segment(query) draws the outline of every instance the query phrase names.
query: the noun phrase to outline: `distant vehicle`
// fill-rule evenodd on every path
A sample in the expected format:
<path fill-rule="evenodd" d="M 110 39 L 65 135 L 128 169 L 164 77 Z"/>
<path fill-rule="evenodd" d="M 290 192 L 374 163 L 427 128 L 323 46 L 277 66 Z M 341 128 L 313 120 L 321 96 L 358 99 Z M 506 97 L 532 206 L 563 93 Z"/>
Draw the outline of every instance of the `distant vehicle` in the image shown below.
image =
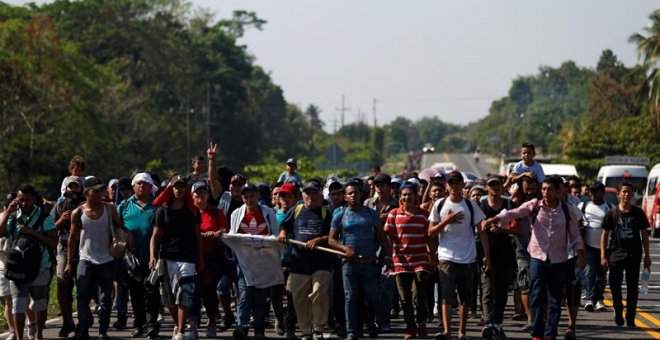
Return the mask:
<path fill-rule="evenodd" d="M 649 174 L 645 166 L 638 165 L 608 165 L 601 167 L 598 173 L 597 180 L 602 183 L 607 187 L 618 188 L 621 183 L 625 181 L 632 184 L 635 192 L 635 199 L 633 199 L 633 204 L 641 205 L 641 199 L 644 194 L 646 188 L 648 175 Z"/>
<path fill-rule="evenodd" d="M 557 176 L 566 177 L 572 175 L 578 176 L 577 170 L 574 165 L 566 164 L 549 164 L 541 163 L 542 168 L 545 176 Z"/>
<path fill-rule="evenodd" d="M 431 153 L 435 151 L 435 150 L 434 146 L 431 143 L 427 143 L 423 145 L 422 151 L 425 153 Z"/>
<path fill-rule="evenodd" d="M 660 162 L 653 167 L 649 173 L 647 182 L 642 202 L 642 207 L 648 219 L 650 225 L 653 230 L 653 237 L 660 237 L 660 206 L 659 202 L 660 188 Z"/>
<path fill-rule="evenodd" d="M 616 188 L 608 187 L 606 187 L 605 190 L 604 201 L 608 202 L 616 206 L 619 202 Z"/>
<path fill-rule="evenodd" d="M 432 168 L 441 169 L 446 173 L 448 173 L 452 171 L 457 169 L 455 164 L 452 162 L 437 162 L 439 163 L 435 163 L 431 166 Z"/>

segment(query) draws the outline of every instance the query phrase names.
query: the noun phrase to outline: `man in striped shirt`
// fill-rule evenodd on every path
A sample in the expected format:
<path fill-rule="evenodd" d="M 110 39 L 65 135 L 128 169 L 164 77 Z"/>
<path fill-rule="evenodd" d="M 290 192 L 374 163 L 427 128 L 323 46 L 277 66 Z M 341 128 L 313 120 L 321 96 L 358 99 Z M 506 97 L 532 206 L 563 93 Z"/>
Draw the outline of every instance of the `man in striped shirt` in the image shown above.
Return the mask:
<path fill-rule="evenodd" d="M 431 268 L 429 259 L 428 234 L 429 221 L 428 221 L 429 211 L 419 208 L 417 201 L 417 187 L 414 183 L 406 182 L 401 186 L 399 204 L 399 208 L 391 210 L 388 214 L 384 230 L 392 247 L 392 257 L 393 265 L 390 272 L 396 276 L 396 282 L 403 309 L 406 326 L 405 339 L 415 338 L 418 333 L 420 339 L 428 334 L 426 326 L 426 286 L 430 276 Z M 413 301 L 415 301 L 417 311 L 417 315 L 414 314 Z"/>

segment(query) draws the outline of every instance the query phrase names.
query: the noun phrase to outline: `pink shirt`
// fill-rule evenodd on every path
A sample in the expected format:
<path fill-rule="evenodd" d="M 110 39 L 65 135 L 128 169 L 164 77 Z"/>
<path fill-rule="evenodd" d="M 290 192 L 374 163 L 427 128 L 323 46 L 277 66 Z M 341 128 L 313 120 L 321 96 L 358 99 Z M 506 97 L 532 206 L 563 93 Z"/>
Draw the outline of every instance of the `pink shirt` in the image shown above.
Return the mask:
<path fill-rule="evenodd" d="M 537 199 L 523 203 L 519 208 L 508 211 L 504 210 L 497 214 L 501 221 L 500 225 L 508 227 L 510 221 L 516 219 L 531 217 L 532 212 L 537 203 L 540 203 L 539 211 L 535 222 L 531 229 L 531 238 L 527 249 L 531 257 L 543 261 L 549 259 L 551 263 L 561 263 L 567 261 L 568 257 L 568 245 L 576 251 L 584 249 L 584 245 L 579 230 L 578 222 L 580 218 L 577 214 L 574 209 L 568 206 L 568 211 L 570 215 L 568 242 L 567 243 L 566 224 L 564 212 L 561 203 L 554 209 L 548 207 Z"/>

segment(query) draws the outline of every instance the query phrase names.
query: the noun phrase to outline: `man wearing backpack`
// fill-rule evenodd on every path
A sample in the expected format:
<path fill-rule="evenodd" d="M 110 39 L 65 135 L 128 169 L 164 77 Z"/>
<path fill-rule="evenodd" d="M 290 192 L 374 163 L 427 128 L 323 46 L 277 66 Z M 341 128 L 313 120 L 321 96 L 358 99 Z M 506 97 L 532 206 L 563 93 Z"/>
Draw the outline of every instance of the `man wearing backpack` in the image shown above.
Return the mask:
<path fill-rule="evenodd" d="M 583 244 L 578 225 L 578 212 L 559 199 L 561 181 L 553 177 L 548 177 L 543 181 L 541 189 L 543 200 L 534 199 L 524 203 L 518 208 L 509 211 L 505 210 L 501 212 L 496 216 L 486 220 L 483 225 L 492 225 L 499 222 L 501 227 L 507 228 L 511 220 L 531 217 L 531 234 L 528 250 L 531 256 L 530 263 L 531 297 L 530 306 L 533 318 L 532 336 L 534 340 L 547 339 L 556 339 L 558 323 L 561 314 L 561 299 L 566 280 L 568 253 L 569 247 L 576 251 L 578 255 L 577 261 L 579 268 L 584 268 L 585 260 Z M 547 314 L 544 322 L 544 313 L 542 309 L 547 303 Z"/>
<path fill-rule="evenodd" d="M 351 340 L 356 339 L 361 331 L 358 320 L 359 295 L 363 295 L 368 307 L 375 308 L 378 300 L 379 273 L 378 259 L 376 254 L 379 246 L 383 247 L 385 254 L 391 254 L 382 227 L 382 223 L 377 212 L 362 205 L 361 196 L 368 195 L 368 192 L 362 192 L 361 187 L 365 183 L 358 179 L 349 179 L 344 187 L 347 206 L 336 209 L 333 215 L 328 243 L 331 247 L 344 252 L 344 259 L 342 265 L 342 274 L 345 291 L 345 305 L 347 339 Z M 368 331 L 371 338 L 377 337 L 377 330 L 372 328 Z M 384 256 L 385 261 L 391 261 L 390 256 Z M 341 242 L 338 238 L 342 236 Z"/>
<path fill-rule="evenodd" d="M 507 228 L 500 228 L 496 225 L 483 225 L 488 234 L 491 264 L 488 272 L 483 272 L 481 278 L 485 326 L 482 331 L 482 337 L 487 338 L 493 337 L 502 338 L 506 337 L 502 327 L 504 312 L 507 303 L 510 280 L 516 268 L 515 247 L 510 236 L 514 230 Z M 493 217 L 503 210 L 511 210 L 513 205 L 510 199 L 501 197 L 503 181 L 498 175 L 489 175 L 487 181 L 488 196 L 480 201 L 480 207 L 486 217 Z"/>
<path fill-rule="evenodd" d="M 577 207 L 583 212 L 583 227 L 584 225 L 583 237 L 585 245 L 586 266 L 585 271 L 585 279 L 586 301 L 584 308 L 587 312 L 602 311 L 606 309 L 603 303 L 603 297 L 606 281 L 606 269 L 600 265 L 600 244 L 601 236 L 603 231 L 602 226 L 605 216 L 615 206 L 611 203 L 603 201 L 604 196 L 605 186 L 600 182 L 595 182 L 590 186 L 591 201 L 582 203 Z"/>
<path fill-rule="evenodd" d="M 331 277 L 332 254 L 313 249 L 313 247 L 327 245 L 331 219 L 331 214 L 327 207 L 323 205 L 322 185 L 316 181 L 308 181 L 303 186 L 303 204 L 299 204 L 288 212 L 280 227 L 278 238 L 283 244 L 288 242 L 287 235 L 291 234 L 295 240 L 305 242 L 305 246 L 293 245 L 289 265 L 290 274 L 287 284 L 292 295 L 297 317 L 303 340 L 318 339 L 323 337 L 322 332 L 328 319 L 329 307 L 329 293 Z"/>
<path fill-rule="evenodd" d="M 627 298 L 625 320 L 629 329 L 636 328 L 635 322 L 638 293 L 638 283 L 642 249 L 644 253 L 643 265 L 650 270 L 651 264 L 649 249 L 649 239 L 647 231 L 649 223 L 642 209 L 637 206 L 633 206 L 631 202 L 634 196 L 634 190 L 632 184 L 623 181 L 618 190 L 619 204 L 606 215 L 602 225 L 603 231 L 601 238 L 601 265 L 609 268 L 609 283 L 611 291 L 615 317 L 615 322 L 619 327 L 624 325 L 622 294 L 622 283 L 625 270 Z"/>
<path fill-rule="evenodd" d="M 9 235 L 13 240 L 13 248 L 8 252 L 5 275 L 10 281 L 16 338 L 23 339 L 25 320 L 25 313 L 28 306 L 28 296 L 31 300 L 30 308 L 36 315 L 36 329 L 35 340 L 43 339 L 42 335 L 47 315 L 51 260 L 47 249 L 55 249 L 57 245 L 57 232 L 52 217 L 35 204 L 37 195 L 36 190 L 31 185 L 24 185 L 19 188 L 16 198 L 0 216 L 0 235 Z"/>
<path fill-rule="evenodd" d="M 474 280 L 477 270 L 477 253 L 474 239 L 475 233 L 475 227 L 486 217 L 481 209 L 473 202 L 463 198 L 462 191 L 465 184 L 461 173 L 454 170 L 447 175 L 447 181 L 448 197 L 438 200 L 434 205 L 430 217 L 429 236 L 437 246 L 438 269 L 442 295 L 442 315 L 444 331 L 435 335 L 436 340 L 451 340 L 451 325 L 452 305 L 458 305 L 456 290 L 460 299 L 459 312 L 459 325 L 458 336 L 459 340 L 467 339 L 466 332 L 467 317 L 474 287 Z M 487 273 L 489 266 L 489 246 L 487 233 L 480 230 L 479 234 L 484 251 L 483 270 Z"/>

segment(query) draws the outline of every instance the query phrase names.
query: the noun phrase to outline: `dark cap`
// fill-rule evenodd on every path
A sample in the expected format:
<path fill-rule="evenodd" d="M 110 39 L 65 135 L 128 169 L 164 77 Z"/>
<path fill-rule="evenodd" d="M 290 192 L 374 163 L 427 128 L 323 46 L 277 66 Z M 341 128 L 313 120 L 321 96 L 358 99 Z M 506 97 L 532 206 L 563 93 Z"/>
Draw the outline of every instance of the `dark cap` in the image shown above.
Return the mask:
<path fill-rule="evenodd" d="M 205 181 L 198 181 L 193 184 L 191 190 L 193 193 L 198 191 L 199 189 L 203 189 L 208 191 L 208 187 Z"/>
<path fill-rule="evenodd" d="M 302 190 L 304 192 L 312 190 L 316 191 L 320 191 L 321 189 L 321 185 L 319 182 L 315 181 L 308 181 L 303 185 Z"/>
<path fill-rule="evenodd" d="M 117 186 L 118 190 L 132 189 L 132 182 L 130 178 L 126 177 L 119 178 Z"/>
<path fill-rule="evenodd" d="M 379 183 L 383 183 L 389 185 L 391 184 L 391 178 L 389 175 L 382 173 L 380 173 L 374 177 L 373 182 L 374 184 Z"/>
<path fill-rule="evenodd" d="M 249 183 L 248 183 L 244 185 L 241 190 L 241 194 L 243 194 L 246 192 L 250 191 L 254 192 L 258 192 L 259 191 L 256 185 Z"/>
<path fill-rule="evenodd" d="M 405 189 L 411 189 L 415 192 L 417 192 L 419 187 L 419 186 L 415 184 L 416 183 L 409 181 L 407 181 L 402 184 L 401 183 L 400 189 L 401 191 Z"/>
<path fill-rule="evenodd" d="M 290 164 L 296 166 L 297 166 L 297 163 L 295 158 L 289 158 L 288 160 L 287 158 L 286 164 Z"/>
<path fill-rule="evenodd" d="M 181 175 L 177 175 L 173 177 L 172 178 L 170 182 L 171 182 L 173 187 L 175 185 L 178 183 L 183 183 L 185 186 L 186 182 L 186 178 Z"/>
<path fill-rule="evenodd" d="M 85 180 L 84 187 L 87 189 L 97 190 L 106 187 L 106 184 L 104 183 L 99 179 L 97 177 L 91 176 Z"/>
<path fill-rule="evenodd" d="M 590 187 L 590 191 L 603 191 L 605 190 L 605 186 L 603 183 L 599 182 L 594 182 Z"/>
<path fill-rule="evenodd" d="M 494 182 L 496 182 L 500 184 L 502 183 L 502 181 L 501 177 L 495 174 L 489 174 L 487 178 L 486 182 L 488 185 Z"/>
<path fill-rule="evenodd" d="M 460 171 L 454 170 L 453 171 L 452 171 L 446 176 L 447 180 L 447 182 L 456 181 L 464 182 L 464 180 L 463 176 Z"/>
<path fill-rule="evenodd" d="M 445 174 L 442 172 L 438 172 L 434 174 L 433 177 L 434 180 L 446 180 Z"/>
<path fill-rule="evenodd" d="M 236 174 L 231 177 L 230 183 L 238 182 L 242 185 L 244 185 L 247 181 L 246 177 L 244 175 L 240 174 Z"/>

